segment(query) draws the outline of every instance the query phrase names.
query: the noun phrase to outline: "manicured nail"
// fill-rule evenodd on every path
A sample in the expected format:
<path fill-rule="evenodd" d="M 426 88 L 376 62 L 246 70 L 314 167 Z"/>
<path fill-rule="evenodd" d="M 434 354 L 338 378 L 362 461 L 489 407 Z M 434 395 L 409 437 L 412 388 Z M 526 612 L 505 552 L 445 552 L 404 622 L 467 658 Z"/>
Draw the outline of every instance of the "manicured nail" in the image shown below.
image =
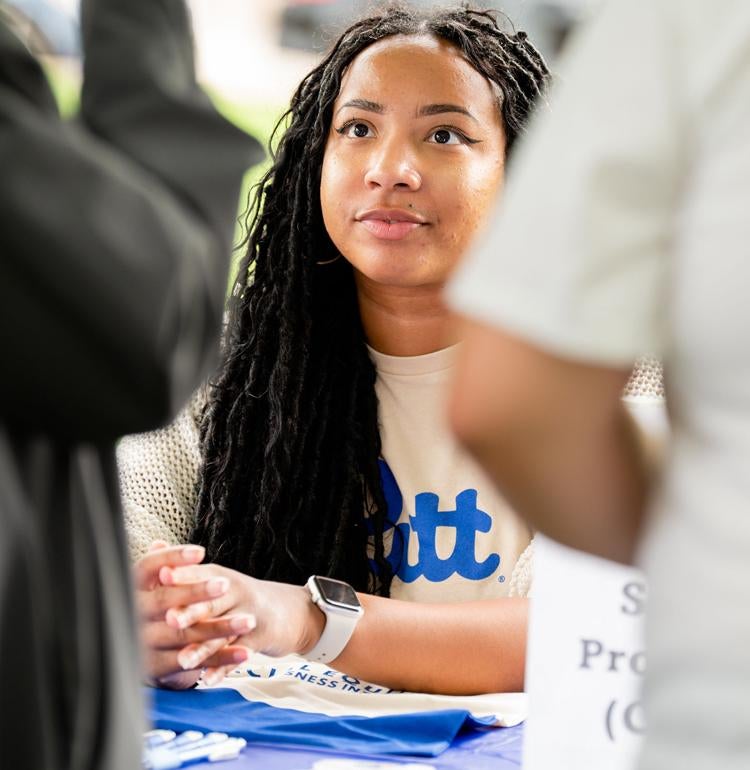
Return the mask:
<path fill-rule="evenodd" d="M 250 655 L 250 651 L 245 648 L 240 648 L 233 651 L 232 654 L 232 658 L 233 662 L 237 663 L 241 663 L 247 661 Z"/>
<path fill-rule="evenodd" d="M 205 554 L 205 550 L 202 546 L 192 545 L 188 545 L 182 549 L 182 557 L 187 561 L 195 563 L 200 562 L 203 558 Z"/>
<path fill-rule="evenodd" d="M 229 580 L 224 577 L 215 577 L 208 580 L 206 584 L 206 591 L 209 596 L 216 597 L 223 595 L 229 589 Z"/>
<path fill-rule="evenodd" d="M 217 684 L 224 678 L 224 674 L 223 670 L 219 669 L 211 669 L 204 674 L 202 678 L 204 683 L 208 686 L 213 686 Z"/>
<path fill-rule="evenodd" d="M 171 624 L 176 624 L 179 629 L 184 629 L 188 627 L 189 623 L 189 617 L 187 613 L 182 613 L 175 610 L 171 609 L 166 612 L 165 620 Z"/>
<path fill-rule="evenodd" d="M 196 668 L 201 661 L 201 657 L 198 651 L 183 652 L 185 651 L 179 653 L 177 659 L 179 664 L 183 670 L 191 670 Z"/>
<path fill-rule="evenodd" d="M 166 566 L 162 566 L 159 571 L 159 581 L 164 585 L 172 585 L 173 582 L 172 577 L 172 570 Z"/>
<path fill-rule="evenodd" d="M 233 631 L 241 634 L 249 632 L 256 628 L 257 623 L 256 618 L 252 615 L 243 615 L 241 616 L 233 617 L 230 621 L 230 627 Z"/>

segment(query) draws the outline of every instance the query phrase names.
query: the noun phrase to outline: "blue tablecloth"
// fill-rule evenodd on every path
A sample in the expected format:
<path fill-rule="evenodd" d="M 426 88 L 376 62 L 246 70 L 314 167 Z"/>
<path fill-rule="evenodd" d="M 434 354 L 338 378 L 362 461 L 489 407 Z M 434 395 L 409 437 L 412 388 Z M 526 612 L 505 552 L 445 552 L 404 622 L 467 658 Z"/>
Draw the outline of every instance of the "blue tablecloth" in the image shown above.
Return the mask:
<path fill-rule="evenodd" d="M 218 764 L 202 763 L 190 766 L 198 768 L 224 768 L 228 770 L 310 770 L 315 761 L 325 757 L 369 759 L 400 763 L 419 763 L 443 770 L 515 770 L 521 766 L 523 724 L 510 728 L 484 727 L 469 718 L 461 729 L 457 722 L 458 734 L 451 732 L 455 737 L 446 740 L 445 730 L 436 728 L 436 737 L 451 745 L 436 756 L 426 756 L 423 749 L 421 756 L 392 753 L 393 746 L 372 728 L 372 742 L 366 729 L 358 731 L 360 738 L 356 754 L 341 753 L 338 747 L 346 745 L 348 731 L 343 731 L 343 738 L 337 738 L 335 732 L 318 748 L 308 745 L 294 745 L 291 741 L 307 744 L 309 736 L 302 730 L 294 730 L 285 709 L 272 709 L 281 729 L 277 731 L 251 730 L 258 719 L 253 710 L 260 706 L 247 703 L 240 715 L 247 720 L 238 726 L 235 700 L 240 697 L 233 691 L 220 689 L 212 692 L 189 691 L 180 693 L 165 691 L 151 691 L 151 715 L 154 725 L 179 731 L 190 728 L 225 731 L 234 734 L 244 734 L 251 740 L 239 759 Z M 412 736 L 415 747 L 425 748 L 425 725 L 419 723 L 414 726 L 420 736 Z M 402 747 L 410 737 L 402 729 Z M 363 742 L 366 747 L 372 746 L 372 754 L 361 751 Z M 333 750 L 324 747 L 333 745 Z"/>
<path fill-rule="evenodd" d="M 459 735 L 449 749 L 437 757 L 382 757 L 357 754 L 356 759 L 378 759 L 394 763 L 419 763 L 432 766 L 439 770 L 518 770 L 521 766 L 523 725 L 510 728 L 490 728 L 480 731 L 473 730 L 467 734 Z M 273 747 L 249 744 L 238 759 L 219 763 L 203 763 L 191 765 L 189 768 L 223 770 L 309 770 L 316 760 L 326 757 L 344 758 L 352 755 L 328 753 L 299 748 L 277 746 Z"/>

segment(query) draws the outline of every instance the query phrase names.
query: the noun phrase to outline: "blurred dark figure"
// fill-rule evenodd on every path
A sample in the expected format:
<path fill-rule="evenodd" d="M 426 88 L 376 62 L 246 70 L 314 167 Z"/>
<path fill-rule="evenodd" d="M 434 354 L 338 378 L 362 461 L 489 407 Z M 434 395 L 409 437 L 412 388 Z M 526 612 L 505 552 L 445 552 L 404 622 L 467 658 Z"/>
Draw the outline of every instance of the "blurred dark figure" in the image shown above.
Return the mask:
<path fill-rule="evenodd" d="M 3 768 L 45 768 L 138 768 L 141 721 L 140 678 L 112 449 L 118 435 L 152 428 L 168 420 L 210 368 L 216 348 L 238 192 L 244 170 L 256 157 L 258 145 L 220 118 L 195 83 L 189 23 L 182 0 L 92 0 L 83 4 L 84 82 L 79 123 L 62 123 L 40 66 L 8 29 L 0 25 L 0 430 L 0 659 L 4 665 L 0 693 L 0 741 Z"/>

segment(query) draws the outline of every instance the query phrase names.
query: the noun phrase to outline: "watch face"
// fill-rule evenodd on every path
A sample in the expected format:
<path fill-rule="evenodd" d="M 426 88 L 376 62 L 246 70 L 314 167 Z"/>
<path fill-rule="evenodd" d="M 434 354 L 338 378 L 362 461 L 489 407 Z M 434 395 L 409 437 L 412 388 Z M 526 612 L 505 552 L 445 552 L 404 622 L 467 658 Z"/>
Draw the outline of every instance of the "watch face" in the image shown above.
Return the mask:
<path fill-rule="evenodd" d="M 328 578 L 315 576 L 315 581 L 321 595 L 326 602 L 336 606 L 355 611 L 361 606 L 355 591 L 350 585 L 344 582 Z"/>

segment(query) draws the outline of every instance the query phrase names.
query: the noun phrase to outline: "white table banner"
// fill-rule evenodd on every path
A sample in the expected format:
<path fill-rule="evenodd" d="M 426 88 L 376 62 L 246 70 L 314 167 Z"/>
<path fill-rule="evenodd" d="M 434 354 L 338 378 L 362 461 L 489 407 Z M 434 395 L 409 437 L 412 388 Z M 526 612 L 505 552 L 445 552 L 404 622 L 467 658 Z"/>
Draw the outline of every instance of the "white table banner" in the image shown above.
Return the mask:
<path fill-rule="evenodd" d="M 639 746 L 645 726 L 640 690 L 646 663 L 643 645 L 643 620 L 647 585 L 639 571 L 572 550 L 539 535 L 535 546 L 535 573 L 531 607 L 526 686 L 529 697 L 529 711 L 524 744 L 524 770 L 631 770 L 635 767 Z"/>

